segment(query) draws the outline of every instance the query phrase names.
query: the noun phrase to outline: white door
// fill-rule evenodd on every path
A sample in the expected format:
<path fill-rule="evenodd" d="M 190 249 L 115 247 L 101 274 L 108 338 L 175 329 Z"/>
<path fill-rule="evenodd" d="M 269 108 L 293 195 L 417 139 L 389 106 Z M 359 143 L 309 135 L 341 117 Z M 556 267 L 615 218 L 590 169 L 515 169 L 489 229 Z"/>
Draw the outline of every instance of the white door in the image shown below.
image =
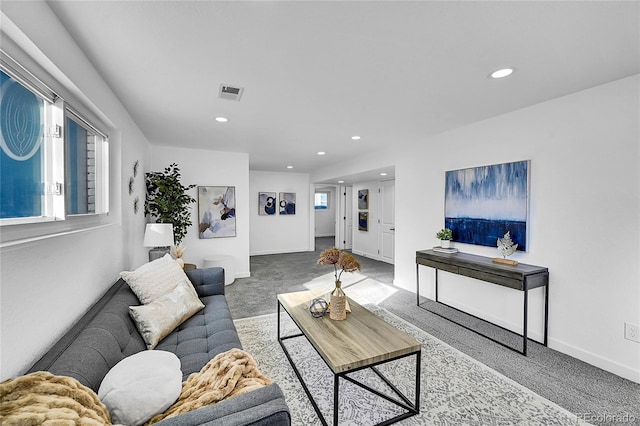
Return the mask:
<path fill-rule="evenodd" d="M 380 225 L 380 260 L 393 264 L 394 260 L 395 232 L 395 180 L 389 180 L 380 182 L 380 208 L 381 214 Z"/>
<path fill-rule="evenodd" d="M 342 193 L 343 197 L 342 199 L 344 207 L 343 221 L 344 225 L 343 242 L 344 246 L 343 247 L 348 250 L 352 249 L 353 243 L 353 202 L 352 198 L 353 188 L 351 187 L 342 187 Z"/>

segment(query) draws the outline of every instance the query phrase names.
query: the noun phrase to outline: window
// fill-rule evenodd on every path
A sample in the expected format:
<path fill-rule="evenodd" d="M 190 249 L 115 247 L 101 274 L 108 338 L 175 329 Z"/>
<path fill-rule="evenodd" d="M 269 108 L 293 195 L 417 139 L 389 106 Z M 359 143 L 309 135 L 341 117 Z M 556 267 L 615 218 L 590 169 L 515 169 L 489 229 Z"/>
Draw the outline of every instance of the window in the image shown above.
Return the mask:
<path fill-rule="evenodd" d="M 46 120 L 45 108 L 50 108 L 50 103 L 25 87 L 18 81 L 3 71 L 0 71 L 0 118 L 1 122 L 0 143 L 0 218 L 40 217 L 45 215 L 44 189 L 42 185 L 44 181 L 45 164 L 44 147 Z"/>
<path fill-rule="evenodd" d="M 318 209 L 324 210 L 328 209 L 328 193 L 324 192 L 318 192 L 316 193 L 315 194 L 315 199 L 314 206 L 316 210 L 320 210 Z"/>
<path fill-rule="evenodd" d="M 75 110 L 47 86 L 3 51 L 0 52 L 0 225 L 9 225 L 64 220 L 73 215 L 87 215 L 108 213 L 108 137 L 83 114 Z"/>
<path fill-rule="evenodd" d="M 87 121 L 71 109 L 67 107 L 65 117 L 65 194 L 66 214 L 70 215 L 79 214 L 91 214 L 105 211 L 104 192 L 104 187 L 99 179 L 107 174 L 103 167 L 109 155 L 104 155 L 107 144 L 106 136 L 96 129 Z"/>

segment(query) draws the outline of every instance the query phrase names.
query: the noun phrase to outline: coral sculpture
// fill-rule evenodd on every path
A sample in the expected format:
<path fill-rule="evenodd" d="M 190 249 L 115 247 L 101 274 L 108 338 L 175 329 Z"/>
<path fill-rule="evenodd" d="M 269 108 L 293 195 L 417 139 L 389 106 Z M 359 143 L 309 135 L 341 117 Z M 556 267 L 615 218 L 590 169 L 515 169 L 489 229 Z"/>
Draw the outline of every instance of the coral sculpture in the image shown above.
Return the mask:
<path fill-rule="evenodd" d="M 497 246 L 498 250 L 502 255 L 505 259 L 516 251 L 518 244 L 513 242 L 510 236 L 510 231 L 507 231 L 502 238 L 497 238 Z"/>

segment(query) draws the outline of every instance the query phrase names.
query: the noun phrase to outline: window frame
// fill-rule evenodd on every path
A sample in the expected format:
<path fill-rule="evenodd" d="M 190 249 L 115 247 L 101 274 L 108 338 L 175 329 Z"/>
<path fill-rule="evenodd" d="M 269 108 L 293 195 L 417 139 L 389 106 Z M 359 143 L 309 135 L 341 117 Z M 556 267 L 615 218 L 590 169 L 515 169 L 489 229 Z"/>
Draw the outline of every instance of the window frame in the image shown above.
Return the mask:
<path fill-rule="evenodd" d="M 315 191 L 314 194 L 314 210 L 319 211 L 326 211 L 330 209 L 330 199 L 329 192 L 325 191 Z M 316 195 L 324 195 L 325 200 L 326 198 L 326 202 L 323 206 L 322 204 L 318 205 L 316 202 Z"/>
<path fill-rule="evenodd" d="M 0 50 L 0 69 L 39 97 L 52 102 L 45 121 L 45 137 L 43 143 L 44 164 L 43 179 L 44 205 L 41 216 L 6 218 L 0 218 L 0 248 L 58 235 L 79 232 L 107 225 L 114 220 L 109 219 L 111 191 L 110 162 L 111 152 L 107 127 L 97 118 L 92 109 L 84 107 L 84 102 L 77 101 L 71 90 L 63 85 L 29 55 L 7 38 Z M 71 110 L 77 116 L 95 133 L 100 135 L 102 139 L 100 150 L 100 171 L 96 170 L 101 188 L 100 207 L 96 206 L 96 213 L 66 214 L 65 190 L 64 137 L 64 123 L 67 110 Z M 60 71 L 56 68 L 52 74 L 59 75 Z"/>
<path fill-rule="evenodd" d="M 69 213 L 69 208 L 67 199 L 68 187 L 66 180 L 66 172 L 68 169 L 68 164 L 64 165 L 65 176 L 64 179 L 64 211 L 65 217 L 90 216 L 94 215 L 107 214 L 109 211 L 109 188 L 108 184 L 109 180 L 109 158 L 108 154 L 109 146 L 109 139 L 107 135 L 94 125 L 79 112 L 67 103 L 64 108 L 64 124 L 67 119 L 71 119 L 77 125 L 90 132 L 100 139 L 95 141 L 95 211 L 84 213 Z M 64 146 L 66 151 L 67 145 L 67 130 L 66 123 L 63 127 L 64 131 Z"/>

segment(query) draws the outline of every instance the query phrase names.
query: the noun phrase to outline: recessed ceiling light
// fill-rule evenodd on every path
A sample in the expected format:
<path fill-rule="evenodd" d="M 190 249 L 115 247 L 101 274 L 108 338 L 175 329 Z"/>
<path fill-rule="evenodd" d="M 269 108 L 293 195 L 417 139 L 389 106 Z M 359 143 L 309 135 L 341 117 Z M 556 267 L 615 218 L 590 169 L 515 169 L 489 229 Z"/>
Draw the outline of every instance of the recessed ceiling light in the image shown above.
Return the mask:
<path fill-rule="evenodd" d="M 288 164 L 287 169 L 291 169 L 294 167 L 290 165 L 289 166 Z"/>
<path fill-rule="evenodd" d="M 339 180 L 338 183 L 344 183 L 344 181 L 343 180 Z"/>
<path fill-rule="evenodd" d="M 228 119 L 225 117 L 223 117 L 219 116 L 221 117 L 217 117 L 216 116 L 215 121 L 223 123 L 228 122 Z"/>
<path fill-rule="evenodd" d="M 387 176 L 387 173 L 386 172 L 382 172 L 381 171 L 380 176 Z"/>
<path fill-rule="evenodd" d="M 361 138 L 361 136 L 355 135 L 350 138 L 353 140 L 360 140 Z"/>
<path fill-rule="evenodd" d="M 515 68 L 513 67 L 508 67 L 510 68 L 506 68 L 500 69 L 495 71 L 490 74 L 490 78 L 497 79 L 503 78 L 508 76 L 512 74 L 515 70 Z"/>
<path fill-rule="evenodd" d="M 317 152 L 317 155 L 325 155 L 325 152 L 321 151 Z"/>

